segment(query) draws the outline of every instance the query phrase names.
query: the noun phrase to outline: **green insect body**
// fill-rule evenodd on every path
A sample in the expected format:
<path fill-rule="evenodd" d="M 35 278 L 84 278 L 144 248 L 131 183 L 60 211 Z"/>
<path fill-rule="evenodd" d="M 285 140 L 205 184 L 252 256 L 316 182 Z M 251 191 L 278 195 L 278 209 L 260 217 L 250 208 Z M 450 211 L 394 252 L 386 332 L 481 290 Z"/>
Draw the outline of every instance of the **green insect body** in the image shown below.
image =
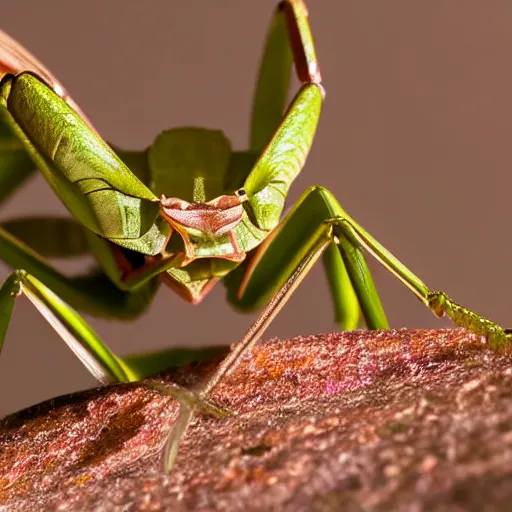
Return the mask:
<path fill-rule="evenodd" d="M 10 196 L 37 167 L 69 211 L 73 219 L 17 219 L 0 225 L 0 259 L 16 269 L 0 289 L 0 350 L 3 343 L 16 296 L 24 295 L 32 302 L 99 381 L 133 381 L 153 374 L 178 362 L 175 348 L 156 355 L 121 358 L 112 353 L 76 311 L 109 318 L 130 319 L 142 314 L 162 282 L 192 303 L 198 303 L 221 278 L 225 282 L 229 301 L 240 310 L 263 308 L 261 315 L 207 383 L 200 390 L 170 390 L 181 401 L 181 413 L 169 436 L 163 459 L 166 471 L 172 466 L 179 440 L 198 409 L 221 413 L 207 398 L 211 391 L 259 338 L 315 263 L 322 257 L 331 288 L 335 317 L 341 329 L 355 329 L 363 318 L 368 329 L 388 328 L 388 322 L 362 251 L 370 252 L 438 316 L 448 315 L 456 324 L 486 336 L 494 347 L 509 341 L 508 331 L 455 303 L 443 293 L 432 291 L 345 212 L 329 191 L 319 186 L 309 188 L 285 216 L 281 218 L 289 188 L 303 167 L 312 144 L 325 95 L 303 0 L 280 1 L 269 29 L 254 102 L 250 147 L 245 151 L 233 151 L 227 138 L 219 131 L 196 128 L 178 128 L 163 132 L 145 152 L 122 151 L 107 144 L 49 71 L 10 37 L 0 31 L 0 202 Z M 67 278 L 45 260 L 54 256 L 71 256 L 90 252 L 98 263 L 97 273 Z M 301 85 L 290 105 L 286 105 L 290 71 L 293 62 Z"/>

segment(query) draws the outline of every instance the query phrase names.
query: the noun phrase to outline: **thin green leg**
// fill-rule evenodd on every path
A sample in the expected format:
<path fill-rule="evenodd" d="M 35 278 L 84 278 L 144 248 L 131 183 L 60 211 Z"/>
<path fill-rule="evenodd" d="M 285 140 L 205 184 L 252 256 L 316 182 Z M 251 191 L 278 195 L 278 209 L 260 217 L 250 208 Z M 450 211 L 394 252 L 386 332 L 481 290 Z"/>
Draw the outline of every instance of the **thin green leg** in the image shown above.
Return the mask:
<path fill-rule="evenodd" d="M 237 300 L 246 309 L 252 304 L 261 304 L 262 300 L 267 300 L 278 290 L 285 285 L 302 258 L 310 254 L 318 236 L 318 230 L 313 234 L 313 228 L 321 223 L 331 227 L 332 244 L 336 245 L 345 265 L 368 328 L 388 328 L 388 323 L 369 270 L 363 256 L 363 249 L 371 254 L 417 296 L 437 316 L 447 315 L 455 325 L 486 336 L 494 348 L 512 340 L 512 334 L 495 323 L 456 303 L 443 292 L 431 289 L 347 214 L 328 190 L 322 187 L 313 187 L 306 191 L 282 222 L 273 237 L 272 241 L 258 257 L 249 268 L 236 299 L 231 289 L 230 299 L 236 304 Z"/>
<path fill-rule="evenodd" d="M 173 358 L 172 350 L 139 357 L 136 364 L 131 364 L 131 359 L 117 357 L 99 337 L 89 324 L 72 308 L 62 300 L 38 279 L 23 270 L 16 270 L 9 276 L 0 289 L 0 352 L 1 352 L 16 299 L 25 295 L 94 377 L 103 384 L 111 382 L 133 382 L 154 374 L 164 363 L 166 368 L 176 362 Z M 190 410 L 202 410 L 208 414 L 223 415 L 227 412 L 211 404 L 196 393 L 174 384 L 149 383 L 149 387 L 157 392 L 173 396 L 182 403 L 182 408 Z M 198 350 L 194 356 L 190 349 L 185 356 L 190 359 L 199 359 L 205 356 Z M 182 361 L 184 356 L 183 351 L 178 350 L 178 362 Z"/>
<path fill-rule="evenodd" d="M 304 84 L 309 83 L 320 84 L 321 80 L 319 68 L 309 25 L 307 8 L 302 0 L 287 0 L 279 2 L 270 24 L 262 57 L 253 104 L 250 143 L 251 150 L 256 153 L 261 153 L 281 123 L 287 102 L 292 63 L 294 62 L 298 79 Z"/>
<path fill-rule="evenodd" d="M 345 262 L 351 285 L 365 317 L 372 328 L 384 328 L 389 326 L 362 252 L 345 246 L 335 234 L 334 227 L 339 222 L 331 214 L 336 205 L 329 202 L 323 188 L 313 187 L 306 192 L 291 210 L 273 234 L 271 240 L 251 263 L 237 299 L 231 290 L 230 297 L 233 303 L 239 303 L 245 306 L 258 304 L 271 297 L 262 312 L 243 338 L 234 347 L 232 351 L 222 362 L 215 373 L 198 392 L 200 397 L 205 401 L 223 377 L 233 369 L 241 359 L 260 338 L 300 284 L 320 258 L 334 244 L 341 255 L 336 264 Z M 183 405 L 176 426 L 171 429 L 164 452 L 163 467 L 166 472 L 170 471 L 176 454 L 181 436 L 194 416 L 194 412 L 191 408 Z M 336 294 L 334 298 L 337 306 L 344 303 Z M 334 276 L 339 275 L 334 271 L 328 274 Z M 302 221 L 303 226 L 298 229 L 298 224 Z"/>
<path fill-rule="evenodd" d="M 70 307 L 38 279 L 22 270 L 16 270 L 9 276 L 0 290 L 0 351 L 3 344 L 16 298 L 22 295 L 28 298 L 96 379 L 103 383 L 114 381 L 120 381 L 124 382 L 136 380 L 138 376 L 132 373 L 108 348 L 89 325 Z"/>
<path fill-rule="evenodd" d="M 347 267 L 339 250 L 334 244 L 328 247 L 323 255 L 323 261 L 326 274 L 332 297 L 334 310 L 334 320 L 341 330 L 353 330 L 359 327 L 361 318 L 359 302 L 353 286 L 350 277 Z M 386 325 L 383 322 L 382 326 Z"/>
<path fill-rule="evenodd" d="M 512 333 L 492 321 L 453 301 L 445 292 L 432 290 L 367 232 L 345 214 L 339 217 L 336 227 L 345 239 L 352 240 L 353 245 L 358 244 L 372 254 L 376 259 L 406 286 L 438 317 L 447 316 L 457 326 L 486 337 L 492 348 L 497 349 L 512 341 Z M 339 211 L 343 212 L 340 206 Z"/>
<path fill-rule="evenodd" d="M 243 338 L 239 341 L 214 374 L 198 393 L 204 401 L 225 375 L 232 371 L 250 349 L 259 340 L 313 266 L 327 250 L 336 245 L 341 255 L 367 322 L 371 327 L 388 324 L 368 269 L 360 250 L 364 248 L 409 288 L 438 316 L 447 315 L 455 324 L 487 337 L 493 347 L 497 348 L 512 340 L 512 334 L 493 322 L 452 301 L 444 292 L 432 291 L 425 284 L 361 227 L 347 215 L 329 191 L 321 187 L 313 187 L 305 193 L 282 223 L 268 246 L 249 270 L 247 279 L 243 282 L 239 301 L 250 299 L 256 303 L 273 291 L 273 295 L 265 308 Z M 171 429 L 164 454 L 172 458 L 163 460 L 165 470 L 169 471 L 177 451 L 180 438 L 195 414 L 194 408 L 190 405 L 182 407 L 177 424 L 179 431 Z M 324 213 L 329 212 L 318 224 L 313 235 L 309 230 L 297 233 L 290 231 L 294 218 L 306 221 L 312 217 L 319 219 L 322 215 L 322 204 Z M 276 273 L 275 278 L 270 277 L 272 272 Z"/>
<path fill-rule="evenodd" d="M 42 217 L 27 217 L 4 220 L 0 222 L 0 228 L 30 248 L 44 258 L 72 258 L 90 254 L 90 248 L 82 226 L 72 218 L 40 216 Z"/>
<path fill-rule="evenodd" d="M 265 244 L 252 260 L 238 288 L 234 289 L 239 283 L 229 275 L 226 279 L 229 300 L 236 307 L 247 310 L 263 307 L 287 280 L 302 258 L 311 251 L 319 226 L 327 220 L 336 216 L 336 203 L 330 202 L 326 196 L 326 191 L 320 187 L 313 187 L 304 193 L 273 233 L 270 244 Z M 337 247 L 330 245 L 323 254 L 325 266 L 332 293 L 335 319 L 341 330 L 349 330 L 358 327 L 361 309 L 368 328 L 374 329 L 390 327 L 363 254 L 360 250 L 342 241 Z"/>
<path fill-rule="evenodd" d="M 105 275 L 99 272 L 93 274 L 75 277 L 67 277 L 59 272 L 37 253 L 28 246 L 0 227 L 0 259 L 13 268 L 22 268 L 42 282 L 55 293 L 74 308 L 98 317 L 130 320 L 141 314 L 148 306 L 158 286 L 155 281 L 148 282 L 146 286 L 134 293 L 130 293 L 119 290 Z"/>

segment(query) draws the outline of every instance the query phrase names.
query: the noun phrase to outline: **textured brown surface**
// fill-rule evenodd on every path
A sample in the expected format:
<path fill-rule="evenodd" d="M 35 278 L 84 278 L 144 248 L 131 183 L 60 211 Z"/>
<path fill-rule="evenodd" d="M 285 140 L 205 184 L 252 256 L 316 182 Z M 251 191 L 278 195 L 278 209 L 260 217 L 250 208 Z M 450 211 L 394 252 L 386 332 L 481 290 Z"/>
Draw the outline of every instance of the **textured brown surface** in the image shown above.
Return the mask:
<path fill-rule="evenodd" d="M 159 474 L 158 446 L 178 410 L 172 399 L 159 396 L 140 385 L 116 385 L 57 399 L 9 417 L 0 424 L 0 510 L 120 510 L 257 510 L 506 510 L 512 501 L 512 369 L 510 353 L 495 354 L 487 349 L 482 339 L 454 330 L 402 330 L 377 332 L 367 331 L 263 342 L 214 392 L 215 401 L 239 413 L 227 419 L 198 418 L 183 442 L 174 472 L 167 478 Z M 213 364 L 172 373 L 172 379 L 188 385 L 210 372 Z"/>

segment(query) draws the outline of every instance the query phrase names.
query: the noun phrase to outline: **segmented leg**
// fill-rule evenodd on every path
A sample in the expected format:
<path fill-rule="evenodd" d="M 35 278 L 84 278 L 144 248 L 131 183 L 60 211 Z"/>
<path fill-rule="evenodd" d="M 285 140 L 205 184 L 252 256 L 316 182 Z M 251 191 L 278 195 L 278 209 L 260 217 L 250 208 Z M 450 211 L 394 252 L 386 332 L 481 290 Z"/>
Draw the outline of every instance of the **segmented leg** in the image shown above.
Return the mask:
<path fill-rule="evenodd" d="M 365 317 L 372 328 L 386 322 L 383 310 L 368 269 L 360 252 L 364 248 L 410 289 L 438 316 L 447 315 L 455 324 L 487 337 L 492 347 L 497 348 L 512 340 L 512 335 L 495 323 L 454 302 L 443 292 L 432 291 L 414 274 L 353 220 L 349 217 L 329 191 L 321 187 L 312 187 L 302 197 L 284 220 L 271 243 L 252 268 L 247 280 L 254 284 L 252 299 L 259 301 L 256 283 L 267 283 L 267 290 L 264 285 L 260 291 L 266 296 L 270 289 L 273 294 L 268 304 L 243 338 L 239 341 L 214 374 L 197 393 L 205 401 L 225 375 L 235 367 L 261 337 L 314 265 L 329 248 L 336 247 L 345 264 Z M 180 437 L 194 416 L 194 409 L 183 406 L 178 423 L 180 436 L 175 428 L 171 431 L 164 454 L 173 458 L 163 460 L 165 470 L 170 471 Z M 295 220 L 302 220 L 315 218 L 316 230 L 299 233 L 290 243 L 291 229 Z M 247 293 L 248 286 L 247 282 L 241 296 Z M 275 272 L 275 277 L 271 277 L 268 272 Z M 297 250 L 301 243 L 303 249 Z M 277 253 L 282 256 L 276 260 Z"/>
<path fill-rule="evenodd" d="M 111 381 L 119 381 L 126 382 L 135 380 L 139 377 L 132 373 L 128 367 L 108 349 L 91 327 L 69 306 L 51 290 L 35 277 L 22 270 L 16 270 L 9 276 L 0 290 L 0 349 L 2 347 L 16 298 L 23 295 L 32 303 L 66 343 L 93 376 L 102 383 L 107 383 Z"/>
<path fill-rule="evenodd" d="M 145 353 L 120 357 L 113 355 L 92 329 L 74 309 L 78 309 L 99 317 L 116 318 L 128 320 L 142 313 L 151 301 L 158 285 L 155 279 L 131 293 L 120 290 L 103 274 L 68 277 L 59 272 L 37 253 L 0 227 L 0 259 L 13 266 L 20 265 L 26 270 L 16 270 L 7 280 L 1 290 L 0 351 L 5 336 L 15 298 L 21 294 L 26 295 L 98 380 L 137 380 L 157 373 L 172 366 L 177 366 L 192 361 L 202 360 L 220 352 L 222 348 L 192 349 L 174 348 L 155 353 Z M 68 255 L 74 250 L 80 252 L 80 242 L 73 242 L 75 224 L 60 219 L 52 226 L 57 227 L 62 221 L 61 229 L 56 229 L 49 238 L 43 237 L 39 240 L 31 236 L 31 241 L 47 256 L 56 256 L 54 247 L 61 247 Z M 64 235 L 68 227 L 71 236 L 66 244 L 62 237 L 57 244 L 53 235 Z M 20 223 L 15 229 L 21 229 Z"/>
<path fill-rule="evenodd" d="M 206 359 L 219 352 L 219 347 L 212 347 L 208 350 L 174 349 L 151 354 L 143 354 L 133 357 L 122 358 L 115 355 L 102 341 L 94 330 L 79 314 L 39 280 L 23 270 L 16 270 L 9 276 L 0 289 L 0 352 L 1 352 L 15 302 L 18 297 L 26 296 L 93 376 L 100 382 L 104 384 L 111 382 L 133 382 L 154 374 L 164 369 L 191 361 Z M 177 385 L 152 383 L 150 387 L 158 392 L 169 395 L 180 401 L 182 408 L 204 411 L 209 414 L 222 415 L 227 413 L 204 399 L 195 392 Z"/>
<path fill-rule="evenodd" d="M 157 287 L 157 283 L 153 281 L 147 283 L 145 287 L 139 288 L 136 292 L 130 293 L 119 290 L 105 275 L 100 273 L 75 277 L 68 277 L 60 273 L 35 251 L 0 226 L 0 259 L 13 268 L 22 268 L 33 275 L 74 308 L 99 317 L 115 318 L 128 320 L 134 318 L 145 310 L 151 301 Z M 39 242 L 40 248 L 52 252 L 51 247 L 67 247 L 64 239 L 56 240 L 53 236 Z M 38 242 L 32 237 L 33 241 L 37 247 Z M 55 231 L 53 235 L 58 235 L 59 231 Z"/>
<path fill-rule="evenodd" d="M 295 62 L 297 76 L 303 84 L 321 84 L 321 76 L 308 21 L 308 14 L 306 6 L 302 0 L 290 0 L 280 2 L 273 17 L 269 28 L 263 53 L 253 105 L 250 142 L 250 149 L 260 154 L 281 123 L 283 114 L 286 107 L 290 80 L 290 70 L 293 62 Z"/>
<path fill-rule="evenodd" d="M 254 102 L 251 133 L 251 155 L 260 154 L 243 186 L 248 198 L 248 208 L 260 229 L 267 231 L 274 229 L 278 225 L 290 184 L 301 171 L 312 143 L 324 95 L 319 68 L 309 26 L 307 8 L 301 0 L 280 2 L 270 25 L 262 61 Z M 359 301 L 348 274 L 345 264 L 338 251 L 327 249 L 323 259 L 329 278 L 336 319 L 341 329 L 354 329 L 360 325 Z M 237 296 L 238 289 L 247 274 L 246 269 L 252 266 L 267 249 L 274 235 L 270 234 L 254 252 L 249 254 L 246 262 L 224 279 L 228 288 L 228 297 L 231 303 L 240 310 L 254 310 L 263 305 L 268 296 L 259 293 L 260 302 L 253 300 L 253 291 L 248 290 L 242 298 Z M 297 77 L 303 84 L 287 108 L 287 94 L 292 63 L 295 63 Z M 299 231 L 310 228 L 307 219 L 298 226 Z M 388 324 L 384 317 L 378 320 L 378 326 L 384 327 Z M 264 279 L 259 279 L 257 285 L 268 289 Z"/>

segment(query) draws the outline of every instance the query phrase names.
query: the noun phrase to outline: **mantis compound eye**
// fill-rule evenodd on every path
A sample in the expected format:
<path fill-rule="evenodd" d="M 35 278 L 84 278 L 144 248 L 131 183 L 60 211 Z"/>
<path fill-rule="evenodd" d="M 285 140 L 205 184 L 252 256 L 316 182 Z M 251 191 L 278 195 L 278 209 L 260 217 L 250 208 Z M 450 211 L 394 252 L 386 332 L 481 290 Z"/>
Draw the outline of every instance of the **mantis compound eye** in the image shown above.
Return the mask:
<path fill-rule="evenodd" d="M 236 191 L 235 190 L 235 194 L 238 198 L 241 203 L 247 201 L 248 199 L 248 197 L 244 188 L 241 188 Z"/>

